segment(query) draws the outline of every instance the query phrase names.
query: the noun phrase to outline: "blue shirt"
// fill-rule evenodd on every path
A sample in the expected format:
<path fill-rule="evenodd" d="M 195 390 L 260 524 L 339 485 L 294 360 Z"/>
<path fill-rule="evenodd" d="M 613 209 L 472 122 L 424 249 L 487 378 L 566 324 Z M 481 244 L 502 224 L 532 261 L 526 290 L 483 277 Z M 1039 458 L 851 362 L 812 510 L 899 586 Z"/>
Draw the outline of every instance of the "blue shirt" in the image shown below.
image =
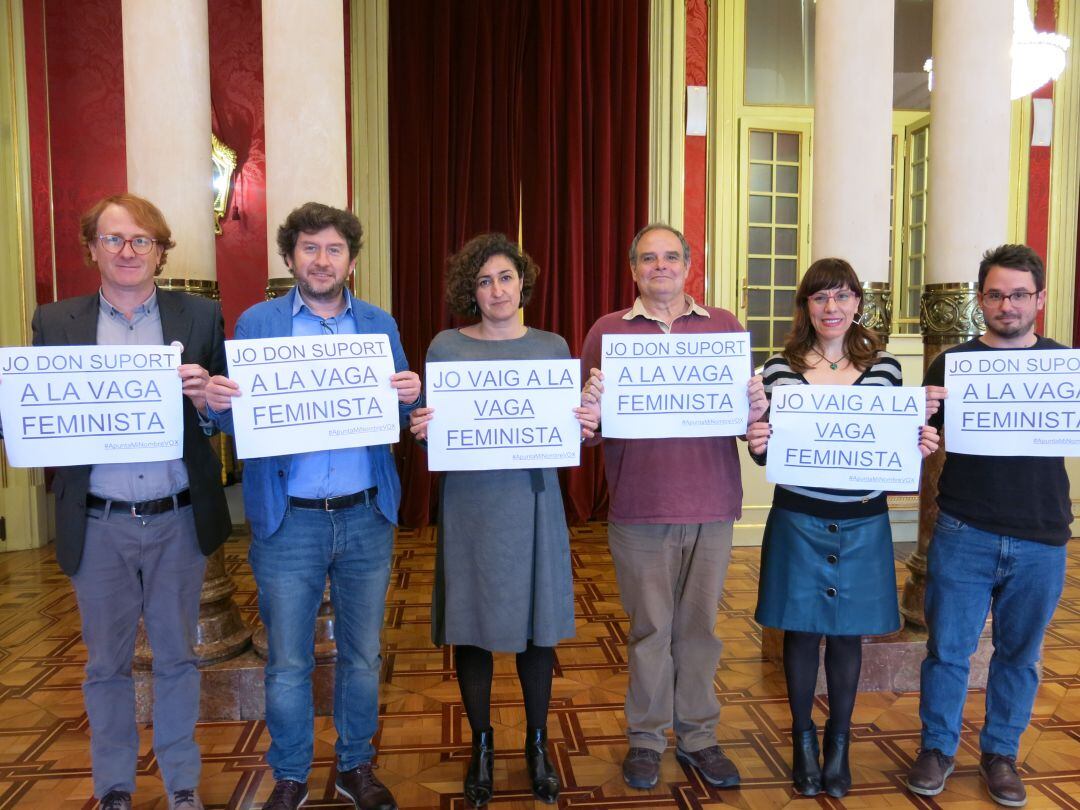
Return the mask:
<path fill-rule="evenodd" d="M 322 499 L 359 492 L 375 485 L 375 478 L 368 447 L 361 447 L 296 454 L 292 458 L 288 481 L 288 496 Z M 346 307 L 337 317 L 323 318 L 310 311 L 297 289 L 292 312 L 292 336 L 311 336 L 333 334 L 357 334 L 351 293 L 345 289 Z"/>
<path fill-rule="evenodd" d="M 188 488 L 188 474 L 185 460 L 180 458 L 166 461 L 96 464 L 91 467 L 88 492 L 104 499 L 138 502 L 158 499 L 178 493 Z M 145 302 L 136 308 L 130 321 L 106 299 L 103 292 L 99 292 L 99 311 L 96 336 L 97 345 L 159 345 L 163 343 L 162 326 L 155 289 Z"/>

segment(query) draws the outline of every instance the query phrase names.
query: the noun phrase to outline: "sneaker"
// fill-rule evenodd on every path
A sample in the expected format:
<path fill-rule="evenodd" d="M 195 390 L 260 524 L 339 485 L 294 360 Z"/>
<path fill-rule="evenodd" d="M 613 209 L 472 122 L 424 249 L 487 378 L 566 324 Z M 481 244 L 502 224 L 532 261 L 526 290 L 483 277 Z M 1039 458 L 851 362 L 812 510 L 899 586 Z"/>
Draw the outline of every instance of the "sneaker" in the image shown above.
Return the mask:
<path fill-rule="evenodd" d="M 100 810 L 131 810 L 132 806 L 131 794 L 127 792 L 115 790 L 108 792 L 105 796 L 101 798 L 99 804 Z"/>
<path fill-rule="evenodd" d="M 204 806 L 195 789 L 174 791 L 169 798 L 168 806 L 170 810 L 204 810 Z"/>
<path fill-rule="evenodd" d="M 719 788 L 734 787 L 740 785 L 740 775 L 735 765 L 722 751 L 719 745 L 714 745 L 709 747 L 692 752 L 686 752 L 680 748 L 676 748 L 676 758 L 680 761 L 688 764 L 695 769 L 708 784 Z"/>
<path fill-rule="evenodd" d="M 998 804 L 1009 807 L 1023 807 L 1027 802 L 1026 790 L 1018 773 L 1014 757 L 990 753 L 982 753 L 980 761 L 979 771 L 985 783 L 991 798 Z"/>
<path fill-rule="evenodd" d="M 953 772 L 955 765 L 953 757 L 946 755 L 938 749 L 921 749 L 909 772 L 907 780 L 907 787 L 913 793 L 924 796 L 936 796 L 943 791 L 946 779 Z"/>
<path fill-rule="evenodd" d="M 624 781 L 631 787 L 645 790 L 653 788 L 658 782 L 659 777 L 661 754 L 650 749 L 635 747 L 630 747 L 622 763 L 622 770 Z"/>
<path fill-rule="evenodd" d="M 263 810 L 296 810 L 306 802 L 308 797 L 308 790 L 306 781 L 302 783 L 294 780 L 278 780 L 269 798 L 263 806 Z"/>

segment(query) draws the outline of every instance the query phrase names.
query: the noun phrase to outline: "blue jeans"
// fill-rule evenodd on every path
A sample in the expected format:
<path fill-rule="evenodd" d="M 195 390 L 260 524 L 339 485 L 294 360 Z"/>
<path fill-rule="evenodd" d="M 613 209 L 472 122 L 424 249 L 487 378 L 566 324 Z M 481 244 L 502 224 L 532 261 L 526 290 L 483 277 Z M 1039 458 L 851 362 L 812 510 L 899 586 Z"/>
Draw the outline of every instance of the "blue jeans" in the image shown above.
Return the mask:
<path fill-rule="evenodd" d="M 272 741 L 266 757 L 275 778 L 306 782 L 313 758 L 314 710 L 311 679 L 314 668 L 314 626 L 328 574 L 331 585 L 337 655 L 335 671 L 334 722 L 338 737 L 336 747 L 339 770 L 348 770 L 372 759 L 375 752 L 370 740 L 377 731 L 381 637 L 393 542 L 393 526 L 372 506 L 361 504 L 344 509 L 327 511 L 289 507 L 280 528 L 270 537 L 252 540 L 249 557 L 257 585 L 260 616 L 267 630 L 268 660 L 265 670 L 266 720 Z"/>
<path fill-rule="evenodd" d="M 992 653 L 987 684 L 985 723 L 979 739 L 982 752 L 1016 756 L 1021 735 L 1029 723 L 1038 683 L 1038 663 L 1044 633 L 1059 600 L 1064 584 L 1066 548 L 982 531 L 941 512 L 929 548 L 925 611 L 929 632 L 926 657 L 921 666 L 921 692 L 922 748 L 937 748 L 950 757 L 957 749 L 968 680 L 970 656 L 975 652 L 988 612 L 992 612 Z"/>

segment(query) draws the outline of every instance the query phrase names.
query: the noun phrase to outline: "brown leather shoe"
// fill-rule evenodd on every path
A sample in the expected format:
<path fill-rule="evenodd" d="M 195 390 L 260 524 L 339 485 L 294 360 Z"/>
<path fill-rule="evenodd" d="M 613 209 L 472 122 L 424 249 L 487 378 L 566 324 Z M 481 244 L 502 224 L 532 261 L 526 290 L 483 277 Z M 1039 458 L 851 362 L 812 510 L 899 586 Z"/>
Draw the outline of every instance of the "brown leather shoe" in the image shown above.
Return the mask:
<path fill-rule="evenodd" d="M 373 773 L 373 766 L 371 762 L 365 762 L 350 770 L 339 772 L 336 780 L 335 787 L 338 793 L 353 801 L 356 810 L 397 810 L 397 805 L 391 793 Z"/>
<path fill-rule="evenodd" d="M 622 771 L 625 782 L 631 787 L 645 790 L 650 789 L 656 785 L 659 777 L 661 754 L 653 750 L 639 747 L 630 747 L 622 763 Z"/>
<path fill-rule="evenodd" d="M 292 780 L 278 780 L 269 798 L 263 806 L 263 810 L 295 810 L 303 805 L 308 797 L 307 782 L 302 783 Z"/>
<path fill-rule="evenodd" d="M 1027 802 L 1026 790 L 1018 773 L 1014 757 L 984 752 L 981 756 L 979 770 L 988 790 L 990 797 L 998 804 L 1009 807 L 1023 807 Z"/>
<path fill-rule="evenodd" d="M 920 751 L 908 774 L 907 787 L 913 793 L 924 796 L 936 796 L 943 791 L 946 779 L 953 772 L 955 765 L 953 757 L 946 755 L 938 749 L 925 749 Z"/>
<path fill-rule="evenodd" d="M 688 764 L 696 770 L 707 783 L 717 788 L 735 787 L 740 784 L 740 775 L 735 765 L 722 751 L 719 745 L 714 745 L 709 747 L 692 752 L 686 752 L 680 748 L 676 748 L 676 758 L 680 761 Z"/>

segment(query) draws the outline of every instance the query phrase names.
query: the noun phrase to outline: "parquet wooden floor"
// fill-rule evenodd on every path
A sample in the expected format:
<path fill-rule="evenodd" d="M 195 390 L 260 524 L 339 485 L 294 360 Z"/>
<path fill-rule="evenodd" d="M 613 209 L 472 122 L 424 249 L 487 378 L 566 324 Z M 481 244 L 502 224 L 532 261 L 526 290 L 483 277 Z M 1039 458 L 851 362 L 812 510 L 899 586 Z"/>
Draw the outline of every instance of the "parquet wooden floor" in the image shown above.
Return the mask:
<path fill-rule="evenodd" d="M 625 625 L 602 523 L 574 529 L 572 543 L 578 623 L 578 638 L 559 647 L 550 724 L 551 749 L 565 784 L 560 806 L 571 808 L 777 808 L 789 805 L 860 808 L 912 807 L 953 809 L 991 807 L 977 775 L 977 734 L 984 693 L 970 691 L 957 771 L 936 801 L 916 797 L 903 790 L 903 779 L 918 744 L 917 693 L 862 693 L 854 716 L 853 789 L 845 800 L 794 798 L 789 781 L 790 732 L 782 673 L 761 655 L 760 629 L 753 620 L 759 549 L 742 547 L 735 552 L 717 625 L 726 645 L 715 683 L 724 706 L 719 737 L 743 774 L 742 789 L 719 791 L 709 788 L 666 753 L 659 787 L 647 793 L 625 787 L 619 769 L 624 750 Z M 84 659 L 74 598 L 49 549 L 0 554 L 0 808 L 94 808 L 89 773 L 88 733 L 80 688 Z M 431 530 L 399 533 L 387 609 L 379 775 L 393 790 L 403 810 L 464 808 L 460 784 L 468 759 L 468 734 L 448 652 L 430 645 L 428 621 L 434 554 Z M 1029 808 L 1080 808 L 1080 547 L 1073 545 L 1065 594 L 1046 639 L 1043 677 L 1031 726 L 1023 739 L 1020 767 L 1029 787 Z M 270 742 L 262 722 L 201 723 L 197 734 L 204 760 L 201 793 L 209 808 L 258 808 L 273 786 L 262 757 Z M 497 756 L 495 809 L 533 808 L 520 751 L 524 721 L 512 656 L 498 656 L 493 696 Z M 333 794 L 333 729 L 329 718 L 318 718 L 309 808 L 348 807 Z M 148 728 L 144 728 L 136 800 L 138 809 L 165 808 Z M 246 543 L 240 539 L 227 546 L 228 565 L 239 587 L 237 600 L 247 620 L 256 620 L 255 592 L 246 561 Z"/>

